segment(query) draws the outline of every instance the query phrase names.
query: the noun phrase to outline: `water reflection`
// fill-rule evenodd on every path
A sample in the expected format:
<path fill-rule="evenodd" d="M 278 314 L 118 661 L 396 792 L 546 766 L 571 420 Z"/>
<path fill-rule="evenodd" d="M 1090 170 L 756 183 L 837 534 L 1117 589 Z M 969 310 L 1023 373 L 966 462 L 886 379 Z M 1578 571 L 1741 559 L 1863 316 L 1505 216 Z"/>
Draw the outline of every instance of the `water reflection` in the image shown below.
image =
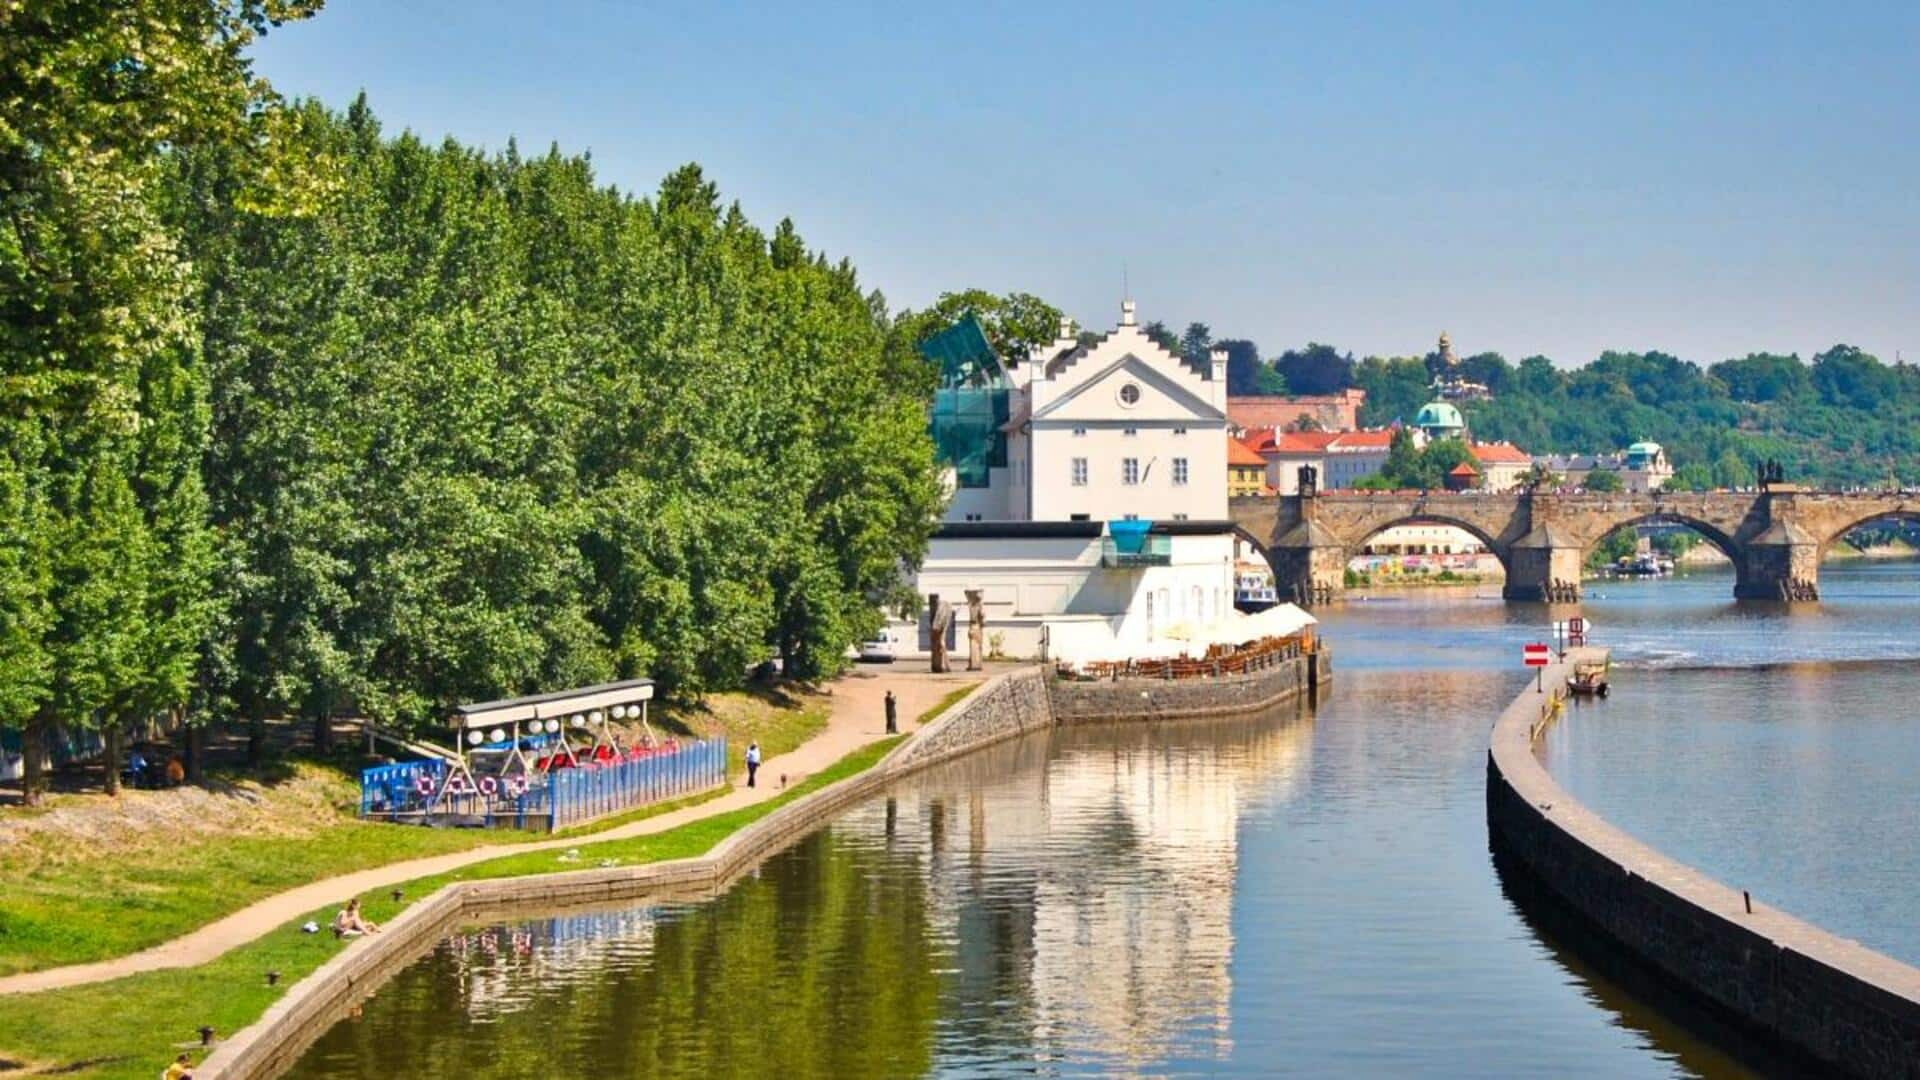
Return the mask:
<path fill-rule="evenodd" d="M 1486 599 L 1405 595 L 1330 610 L 1324 630 L 1340 651 L 1334 693 L 1320 708 L 1228 722 L 1076 726 L 1001 745 L 907 781 L 780 854 L 716 899 L 477 927 L 404 971 L 294 1065 L 297 1078 L 479 1074 L 507 1077 L 1042 1075 L 1723 1075 L 1742 1071 L 1630 983 L 1564 949 L 1561 934 L 1504 891 L 1488 857 L 1484 794 L 1487 725 L 1520 685 L 1517 644 L 1541 638 L 1549 611 Z M 1608 585 L 1584 610 L 1634 667 L 1621 680 L 1668 678 L 1665 654 L 1736 666 L 1767 656 L 1912 655 L 1913 572 L 1827 567 L 1820 614 L 1783 619 L 1731 604 L 1725 579 Z M 1904 768 L 1910 757 L 1882 752 L 1872 764 L 1839 755 L 1811 723 L 1755 723 L 1727 710 L 1721 747 L 1701 759 L 1708 768 L 1773 767 L 1841 782 L 1851 770 Z M 1638 801 L 1736 825 L 1747 807 L 1690 800 L 1691 777 L 1653 773 Z M 1750 783 L 1778 816 L 1832 821 L 1789 782 Z M 1795 672 L 1766 692 L 1800 710 L 1834 703 L 1832 686 Z M 1754 743 L 1733 737 L 1742 722 L 1778 733 Z M 1808 866 L 1828 857 L 1810 838 L 1802 849 Z"/>

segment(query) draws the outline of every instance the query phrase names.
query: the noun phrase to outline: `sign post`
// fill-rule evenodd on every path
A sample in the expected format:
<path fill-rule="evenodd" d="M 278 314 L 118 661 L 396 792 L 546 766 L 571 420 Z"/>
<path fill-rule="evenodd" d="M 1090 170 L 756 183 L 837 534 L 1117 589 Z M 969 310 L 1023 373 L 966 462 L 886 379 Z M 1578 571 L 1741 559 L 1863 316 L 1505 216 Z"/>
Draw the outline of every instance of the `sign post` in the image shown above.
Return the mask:
<path fill-rule="evenodd" d="M 1544 693 L 1544 669 L 1552 660 L 1552 649 L 1547 643 L 1528 643 L 1523 646 L 1523 664 L 1536 670 L 1536 693 Z"/>

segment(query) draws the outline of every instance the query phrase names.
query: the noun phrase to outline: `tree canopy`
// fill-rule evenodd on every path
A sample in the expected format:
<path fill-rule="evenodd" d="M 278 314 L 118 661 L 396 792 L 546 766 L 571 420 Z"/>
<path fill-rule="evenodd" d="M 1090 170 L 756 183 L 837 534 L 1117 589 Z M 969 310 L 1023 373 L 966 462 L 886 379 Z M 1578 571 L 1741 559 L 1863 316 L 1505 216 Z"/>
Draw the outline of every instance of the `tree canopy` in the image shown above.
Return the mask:
<path fill-rule="evenodd" d="M 0 309 L 5 313 L 0 514 L 0 723 L 39 738 L 50 724 L 104 728 L 161 710 L 203 717 L 356 710 L 396 724 L 423 721 L 452 703 L 646 673 L 680 696 L 735 684 L 772 655 L 796 678 L 834 671 L 850 643 L 871 632 L 922 554 L 944 499 L 925 421 L 932 376 L 914 348 L 916 328 L 952 309 L 974 309 L 1009 353 L 1056 336 L 1059 312 L 1030 295 L 950 294 L 934 313 L 892 313 L 846 263 L 809 249 L 790 220 L 762 232 L 693 164 L 675 171 L 647 198 L 601 185 L 584 156 L 477 151 L 383 131 L 363 97 L 341 114 L 311 102 L 284 106 L 245 68 L 240 48 L 270 24 L 314 5 L 163 0 L 129 20 L 113 5 L 0 9 L 0 98 L 33 103 L 0 125 Z"/>

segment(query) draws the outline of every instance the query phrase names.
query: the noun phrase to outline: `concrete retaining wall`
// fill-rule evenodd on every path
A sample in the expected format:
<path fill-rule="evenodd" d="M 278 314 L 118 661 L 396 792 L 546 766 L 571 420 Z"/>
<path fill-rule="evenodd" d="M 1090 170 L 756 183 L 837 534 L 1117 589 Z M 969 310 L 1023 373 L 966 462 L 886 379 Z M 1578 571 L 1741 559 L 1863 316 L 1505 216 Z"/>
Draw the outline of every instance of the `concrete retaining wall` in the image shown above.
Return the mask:
<path fill-rule="evenodd" d="M 756 864 L 902 776 L 1056 722 L 1046 671 L 1032 666 L 1000 675 L 981 685 L 867 771 L 807 795 L 736 831 L 704 856 L 655 864 L 454 883 L 406 909 L 376 936 L 358 940 L 294 986 L 255 1023 L 220 1045 L 195 1073 L 204 1080 L 266 1080 L 287 1067 L 350 1007 L 461 924 L 514 907 L 612 903 L 668 893 L 678 896 L 715 895 Z M 1278 701 L 1304 686 L 1304 661 L 1295 661 L 1297 669 Z M 1211 712 L 1253 706 L 1233 704 L 1234 693 L 1223 691 Z M 1281 683 L 1274 681 L 1263 692 L 1279 693 Z M 1324 649 L 1319 663 L 1329 664 Z"/>
<path fill-rule="evenodd" d="M 1243 675 L 1178 680 L 1128 678 L 1087 681 L 1051 680 L 1049 687 L 1053 717 L 1059 723 L 1093 719 L 1173 719 L 1262 709 L 1287 700 L 1331 677 L 1330 653 L 1323 649 L 1316 654 L 1279 661 L 1268 670 Z"/>
<path fill-rule="evenodd" d="M 1836 1072 L 1875 1077 L 1920 1077 L 1920 971 L 1755 901 L 1749 914 L 1742 893 L 1635 840 L 1580 805 L 1555 783 L 1532 751 L 1535 737 L 1550 737 L 1551 722 L 1542 722 L 1543 699 L 1530 685 L 1501 716 L 1493 730 L 1488 769 L 1487 804 L 1492 842 L 1555 897 L 1682 991 L 1761 1039 L 1797 1052 Z M 1571 667 L 1561 664 L 1545 671 L 1547 686 L 1562 686 Z"/>

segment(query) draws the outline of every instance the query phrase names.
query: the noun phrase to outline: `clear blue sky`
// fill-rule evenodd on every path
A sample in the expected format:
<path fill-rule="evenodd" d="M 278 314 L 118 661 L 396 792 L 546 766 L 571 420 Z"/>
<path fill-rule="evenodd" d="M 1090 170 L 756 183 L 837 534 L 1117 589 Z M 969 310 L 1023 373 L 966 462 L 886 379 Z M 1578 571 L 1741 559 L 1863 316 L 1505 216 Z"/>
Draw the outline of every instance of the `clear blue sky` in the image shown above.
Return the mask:
<path fill-rule="evenodd" d="M 695 160 L 765 228 L 788 214 L 811 245 L 848 257 L 898 308 L 965 286 L 1037 292 L 1097 329 L 1115 321 L 1124 264 L 1144 319 L 1206 320 L 1218 336 L 1251 336 L 1268 354 L 1315 339 L 1364 353 L 1421 353 L 1447 328 L 1460 349 L 1584 362 L 1605 348 L 1661 348 L 1704 363 L 1762 348 L 1810 354 L 1839 340 L 1920 361 L 1920 4 L 1222 4 L 1197 8 L 966 3 L 909 11 L 904 6 L 534 3 L 332 0 L 316 19 L 279 30 L 257 49 L 258 68 L 284 92 L 342 105 L 363 88 L 387 126 L 484 145 L 591 152 L 603 181 L 644 192 L 677 164 Z"/>

